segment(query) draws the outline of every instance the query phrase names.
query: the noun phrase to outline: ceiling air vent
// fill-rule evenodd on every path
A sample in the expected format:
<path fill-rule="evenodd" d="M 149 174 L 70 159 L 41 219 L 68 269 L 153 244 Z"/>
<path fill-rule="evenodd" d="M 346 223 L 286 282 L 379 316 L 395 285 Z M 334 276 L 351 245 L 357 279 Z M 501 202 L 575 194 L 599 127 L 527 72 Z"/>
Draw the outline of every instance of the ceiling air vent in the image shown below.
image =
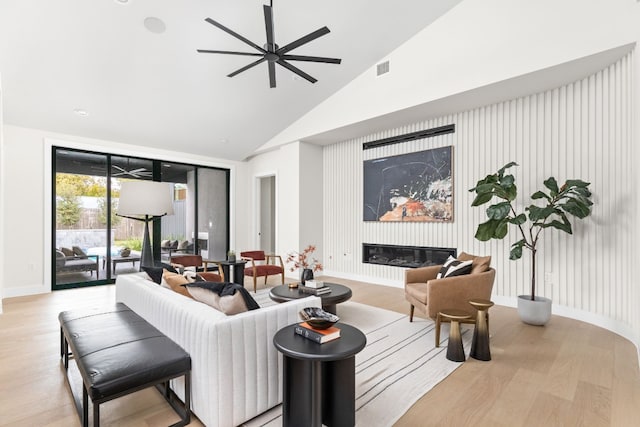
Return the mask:
<path fill-rule="evenodd" d="M 379 76 L 389 72 L 389 61 L 385 61 L 377 65 L 377 76 Z"/>

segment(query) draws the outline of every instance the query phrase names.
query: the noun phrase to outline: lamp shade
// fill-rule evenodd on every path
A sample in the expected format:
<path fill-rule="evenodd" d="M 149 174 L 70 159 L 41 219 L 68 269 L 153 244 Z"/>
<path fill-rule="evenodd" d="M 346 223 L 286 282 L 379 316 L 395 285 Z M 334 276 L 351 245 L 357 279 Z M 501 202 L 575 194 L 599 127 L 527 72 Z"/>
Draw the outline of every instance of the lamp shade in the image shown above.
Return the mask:
<path fill-rule="evenodd" d="M 166 183 L 150 181 L 127 181 L 121 183 L 120 196 L 117 210 L 119 215 L 147 215 L 151 216 L 170 215 L 174 215 L 173 206 L 173 188 L 171 183 Z"/>

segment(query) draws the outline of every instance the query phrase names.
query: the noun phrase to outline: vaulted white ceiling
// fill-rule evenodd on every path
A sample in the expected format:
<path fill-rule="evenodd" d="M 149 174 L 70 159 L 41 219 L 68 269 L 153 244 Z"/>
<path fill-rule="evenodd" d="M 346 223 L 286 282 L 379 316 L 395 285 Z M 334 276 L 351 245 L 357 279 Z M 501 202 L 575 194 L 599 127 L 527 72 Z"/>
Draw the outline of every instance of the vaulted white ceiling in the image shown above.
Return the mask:
<path fill-rule="evenodd" d="M 398 2 L 375 0 L 273 0 L 276 43 L 282 46 L 324 26 L 332 32 L 294 50 L 291 54 L 342 58 L 342 65 L 296 62 L 296 66 L 319 80 L 312 84 L 277 66 L 277 88 L 270 89 L 266 63 L 231 78 L 225 76 L 256 59 L 249 57 L 197 53 L 195 49 L 213 49 L 252 52 L 252 48 L 203 20 L 210 17 L 259 45 L 265 44 L 263 4 L 270 4 L 265 0 L 1 0 L 0 5 L 0 74 L 2 78 L 5 124 L 21 126 L 133 144 L 181 151 L 234 160 L 243 159 L 415 34 L 462 0 L 405 0 Z M 155 33 L 145 28 L 144 21 L 148 17 L 159 18 L 165 25 L 165 32 Z M 78 109 L 87 111 L 87 117 L 73 113 Z"/>

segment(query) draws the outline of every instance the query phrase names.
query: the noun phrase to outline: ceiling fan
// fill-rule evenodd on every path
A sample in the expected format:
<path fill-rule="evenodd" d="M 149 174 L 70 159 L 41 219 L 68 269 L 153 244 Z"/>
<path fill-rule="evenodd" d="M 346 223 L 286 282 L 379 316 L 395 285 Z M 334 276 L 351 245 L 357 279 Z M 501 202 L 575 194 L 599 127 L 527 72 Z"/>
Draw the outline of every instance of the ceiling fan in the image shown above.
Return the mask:
<path fill-rule="evenodd" d="M 272 0 L 269 6 L 263 5 L 267 43 L 261 47 L 214 20 L 208 17 L 204 20 L 247 44 L 257 50 L 259 53 L 213 50 L 198 49 L 198 53 L 205 53 L 226 54 L 261 57 L 255 61 L 229 74 L 228 77 L 232 77 L 266 61 L 268 65 L 269 80 L 271 88 L 276 88 L 275 63 L 291 71 L 310 82 L 314 84 L 318 80 L 291 64 L 287 61 L 298 61 L 315 62 L 337 64 L 341 64 L 341 59 L 311 56 L 293 55 L 287 54 L 292 50 L 310 42 L 331 32 L 326 26 L 308 34 L 282 47 L 275 43 L 273 15 L 273 3 Z"/>
<path fill-rule="evenodd" d="M 134 178 L 143 178 L 152 176 L 152 172 L 148 171 L 144 168 L 135 169 L 128 171 L 121 167 L 116 165 L 112 165 L 112 168 L 117 170 L 121 172 L 111 174 L 112 177 L 115 177 L 127 175 Z"/>

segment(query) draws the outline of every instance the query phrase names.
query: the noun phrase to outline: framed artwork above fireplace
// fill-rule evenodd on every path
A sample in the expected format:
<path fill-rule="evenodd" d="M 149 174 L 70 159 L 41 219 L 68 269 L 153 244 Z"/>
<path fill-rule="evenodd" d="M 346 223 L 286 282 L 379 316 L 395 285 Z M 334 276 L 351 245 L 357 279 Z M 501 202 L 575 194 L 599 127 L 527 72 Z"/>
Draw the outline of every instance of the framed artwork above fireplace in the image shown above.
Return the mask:
<path fill-rule="evenodd" d="M 364 184 L 363 217 L 364 221 L 431 222 L 453 222 L 453 202 L 452 145 L 428 150 L 368 160 L 364 160 Z"/>

